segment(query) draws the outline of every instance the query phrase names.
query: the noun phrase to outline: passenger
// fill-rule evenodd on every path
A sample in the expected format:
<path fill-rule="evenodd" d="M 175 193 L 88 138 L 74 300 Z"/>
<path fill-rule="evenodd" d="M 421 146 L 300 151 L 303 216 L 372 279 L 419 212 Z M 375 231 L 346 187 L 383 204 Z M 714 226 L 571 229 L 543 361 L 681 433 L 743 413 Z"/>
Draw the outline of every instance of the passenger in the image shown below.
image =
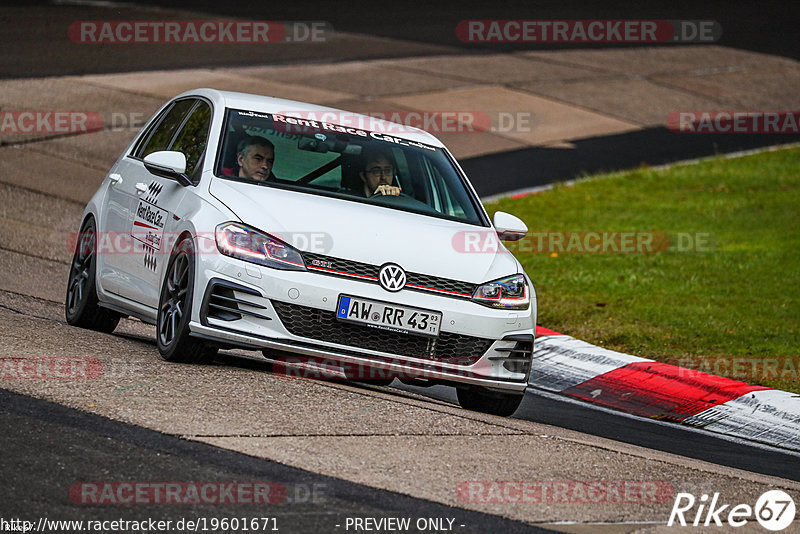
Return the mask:
<path fill-rule="evenodd" d="M 395 169 L 390 156 L 386 153 L 382 151 L 372 150 L 366 150 L 361 159 L 363 163 L 359 175 L 363 183 L 363 192 L 366 197 L 371 197 L 375 195 L 391 195 L 396 196 L 401 194 L 401 187 L 392 184 L 395 182 Z"/>
<path fill-rule="evenodd" d="M 273 143 L 263 137 L 255 136 L 248 136 L 239 143 L 237 149 L 237 164 L 239 168 L 238 173 L 239 177 L 258 181 L 277 180 L 272 171 L 275 159 L 275 152 Z"/>

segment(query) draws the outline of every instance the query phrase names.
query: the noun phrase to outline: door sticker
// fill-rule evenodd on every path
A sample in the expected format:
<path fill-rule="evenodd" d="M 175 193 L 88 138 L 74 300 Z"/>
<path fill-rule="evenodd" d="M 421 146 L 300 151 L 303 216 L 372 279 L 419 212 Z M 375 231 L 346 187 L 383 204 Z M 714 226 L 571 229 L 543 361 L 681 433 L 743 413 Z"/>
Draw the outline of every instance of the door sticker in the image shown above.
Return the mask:
<path fill-rule="evenodd" d="M 169 212 L 160 208 L 156 205 L 162 186 L 152 181 L 145 197 L 139 200 L 134 216 L 131 234 L 134 239 L 142 243 L 147 248 L 151 249 L 151 253 L 160 250 L 163 238 L 164 229 Z"/>

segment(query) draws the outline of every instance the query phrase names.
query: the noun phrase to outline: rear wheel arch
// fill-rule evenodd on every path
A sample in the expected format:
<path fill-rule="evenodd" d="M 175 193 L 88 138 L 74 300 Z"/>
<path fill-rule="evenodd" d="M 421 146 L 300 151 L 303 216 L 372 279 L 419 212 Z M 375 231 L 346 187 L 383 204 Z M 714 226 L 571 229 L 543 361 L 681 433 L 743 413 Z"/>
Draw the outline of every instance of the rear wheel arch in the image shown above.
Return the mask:
<path fill-rule="evenodd" d="M 88 214 L 82 222 L 77 237 L 71 262 L 65 299 L 65 318 L 70 325 L 109 333 L 113 331 L 119 322 L 120 314 L 116 312 L 103 308 L 99 304 L 97 288 L 98 233 L 96 220 L 93 214 Z"/>

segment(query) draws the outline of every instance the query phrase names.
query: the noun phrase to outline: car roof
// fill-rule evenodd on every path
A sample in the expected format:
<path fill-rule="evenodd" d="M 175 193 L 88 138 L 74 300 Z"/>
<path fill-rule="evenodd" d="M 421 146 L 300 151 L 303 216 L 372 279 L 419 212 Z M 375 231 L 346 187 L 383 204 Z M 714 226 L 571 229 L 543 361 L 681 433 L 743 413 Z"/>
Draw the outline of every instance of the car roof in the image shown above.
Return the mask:
<path fill-rule="evenodd" d="M 425 131 L 411 126 L 400 124 L 353 112 L 319 105 L 273 97 L 205 88 L 185 92 L 175 98 L 190 96 L 202 96 L 211 100 L 214 104 L 222 107 L 305 118 L 321 118 L 333 115 L 334 119 L 329 121 L 335 124 L 388 134 L 392 136 L 415 141 L 439 147 L 445 147 L 436 137 Z"/>

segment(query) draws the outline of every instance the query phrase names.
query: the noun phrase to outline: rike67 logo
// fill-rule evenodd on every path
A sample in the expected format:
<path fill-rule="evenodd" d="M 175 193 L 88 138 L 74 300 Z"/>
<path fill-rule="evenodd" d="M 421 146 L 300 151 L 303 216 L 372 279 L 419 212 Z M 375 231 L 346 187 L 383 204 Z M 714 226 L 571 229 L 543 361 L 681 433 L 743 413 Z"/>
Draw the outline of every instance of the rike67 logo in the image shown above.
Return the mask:
<path fill-rule="evenodd" d="M 759 497 L 754 506 L 747 504 L 732 505 L 723 503 L 720 498 L 720 494 L 715 492 L 709 500 L 709 495 L 704 494 L 698 499 L 690 493 L 677 493 L 667 525 L 694 526 L 741 527 L 754 519 L 765 529 L 772 531 L 781 531 L 787 528 L 795 519 L 796 509 L 794 501 L 786 492 L 779 490 L 771 490 L 764 493 Z"/>

